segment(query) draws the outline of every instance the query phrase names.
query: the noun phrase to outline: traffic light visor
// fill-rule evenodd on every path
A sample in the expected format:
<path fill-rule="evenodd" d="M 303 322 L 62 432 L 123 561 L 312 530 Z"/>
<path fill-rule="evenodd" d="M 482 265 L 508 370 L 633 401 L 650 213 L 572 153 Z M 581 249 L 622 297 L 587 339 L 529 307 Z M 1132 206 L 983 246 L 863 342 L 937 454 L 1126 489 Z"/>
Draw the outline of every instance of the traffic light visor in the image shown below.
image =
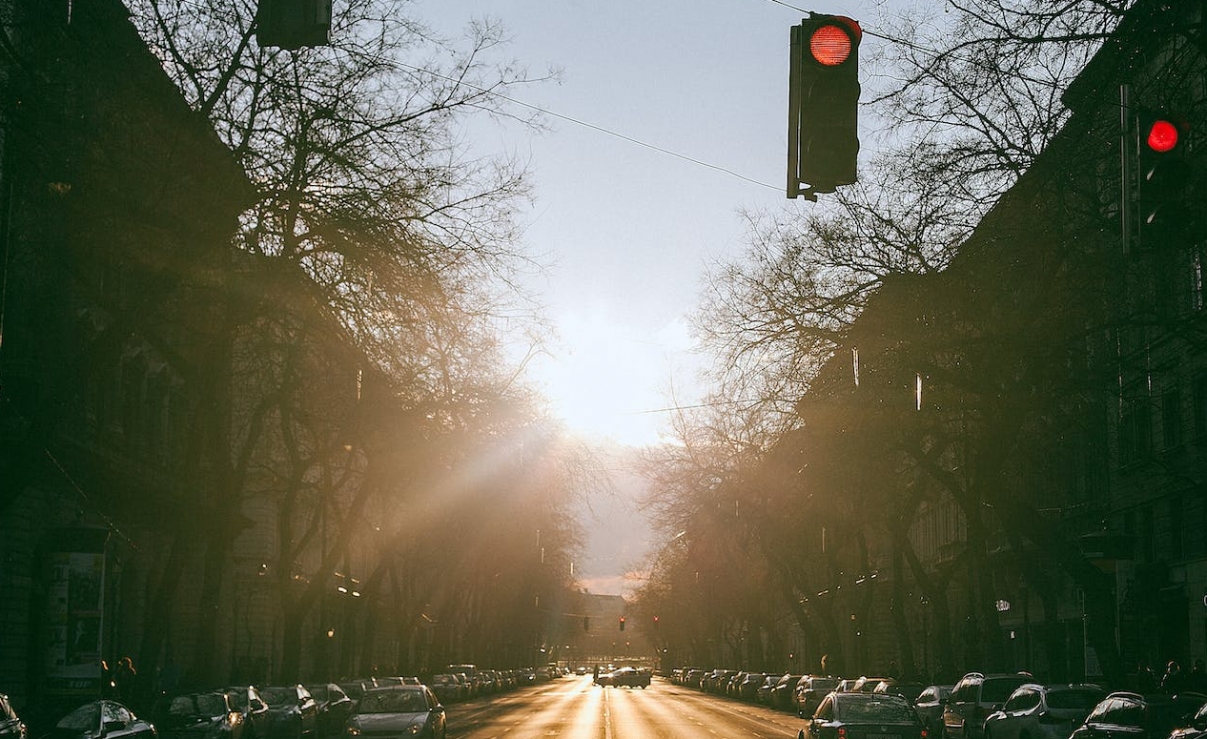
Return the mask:
<path fill-rule="evenodd" d="M 810 54 L 815 61 L 826 66 L 836 66 L 842 64 L 850 57 L 852 46 L 852 39 L 849 31 L 834 23 L 828 23 L 820 26 L 811 33 L 809 40 Z"/>
<path fill-rule="evenodd" d="M 1167 120 L 1159 119 L 1151 123 L 1147 132 L 1145 141 L 1147 146 L 1153 151 L 1160 153 L 1166 153 L 1177 147 L 1179 134 L 1178 129 L 1173 123 Z"/>

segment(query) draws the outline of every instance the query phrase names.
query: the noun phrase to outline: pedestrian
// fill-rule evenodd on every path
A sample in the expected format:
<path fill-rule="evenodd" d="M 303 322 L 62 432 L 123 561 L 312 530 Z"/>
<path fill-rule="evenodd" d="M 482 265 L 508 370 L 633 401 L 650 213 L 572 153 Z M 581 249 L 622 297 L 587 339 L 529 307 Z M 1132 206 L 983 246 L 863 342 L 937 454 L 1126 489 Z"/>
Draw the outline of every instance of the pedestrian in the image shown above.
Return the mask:
<path fill-rule="evenodd" d="M 1203 659 L 1196 659 L 1191 669 L 1187 675 L 1184 685 L 1185 690 L 1201 693 L 1207 693 L 1207 674 Z"/>
<path fill-rule="evenodd" d="M 1167 668 L 1161 680 L 1160 688 L 1161 692 L 1172 695 L 1177 693 L 1184 688 L 1185 677 L 1182 673 L 1180 666 L 1175 660 L 1170 660 L 1167 664 Z"/>
<path fill-rule="evenodd" d="M 128 704 L 134 696 L 137 673 L 133 665 L 132 658 L 124 655 L 119 661 L 113 673 L 113 682 L 118 700 Z"/>

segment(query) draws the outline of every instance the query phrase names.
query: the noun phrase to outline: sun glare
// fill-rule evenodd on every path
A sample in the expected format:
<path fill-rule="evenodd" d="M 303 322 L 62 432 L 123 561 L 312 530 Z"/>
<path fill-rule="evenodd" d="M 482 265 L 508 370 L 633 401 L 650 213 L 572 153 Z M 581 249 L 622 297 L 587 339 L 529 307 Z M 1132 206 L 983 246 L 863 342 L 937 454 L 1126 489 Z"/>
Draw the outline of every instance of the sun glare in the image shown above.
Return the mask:
<path fill-rule="evenodd" d="M 629 446 L 645 446 L 659 443 L 667 430 L 667 390 L 671 387 L 675 353 L 687 349 L 687 333 L 679 324 L 667 327 L 657 335 L 645 336 L 598 316 L 564 316 L 560 323 L 561 351 L 532 365 L 532 375 L 549 403 L 551 414 L 563 422 L 571 432 L 590 440 L 609 440 Z"/>

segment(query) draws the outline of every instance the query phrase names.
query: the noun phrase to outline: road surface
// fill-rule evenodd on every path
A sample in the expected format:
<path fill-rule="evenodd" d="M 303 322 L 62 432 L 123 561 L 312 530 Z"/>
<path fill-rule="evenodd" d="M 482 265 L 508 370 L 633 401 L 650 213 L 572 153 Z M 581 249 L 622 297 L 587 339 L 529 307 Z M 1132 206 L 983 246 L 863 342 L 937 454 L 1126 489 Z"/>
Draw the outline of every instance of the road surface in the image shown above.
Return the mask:
<path fill-rule="evenodd" d="M 794 739 L 803 722 L 792 714 L 709 695 L 656 678 L 648 689 L 604 688 L 594 686 L 590 676 L 561 678 L 515 693 L 448 707 L 448 739 L 695 739 L 710 738 Z"/>

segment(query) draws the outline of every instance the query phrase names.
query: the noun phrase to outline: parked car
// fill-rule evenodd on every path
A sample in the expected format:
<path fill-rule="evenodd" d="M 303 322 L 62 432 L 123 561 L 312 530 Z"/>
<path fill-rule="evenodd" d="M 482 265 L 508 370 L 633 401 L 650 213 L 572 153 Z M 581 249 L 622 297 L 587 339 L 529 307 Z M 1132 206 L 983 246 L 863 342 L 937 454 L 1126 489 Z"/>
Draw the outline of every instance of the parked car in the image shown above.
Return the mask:
<path fill-rule="evenodd" d="M 350 739 L 363 736 L 416 737 L 420 739 L 445 739 L 447 728 L 445 709 L 433 691 L 426 686 L 403 685 L 374 689 L 366 692 L 348 720 L 344 736 Z"/>
<path fill-rule="evenodd" d="M 243 724 L 243 739 L 267 739 L 270 735 L 270 724 L 272 719 L 270 715 L 268 706 L 259 693 L 258 689 L 251 685 L 228 687 L 224 690 L 231 708 L 240 713 Z"/>
<path fill-rule="evenodd" d="M 1032 683 L 1028 683 L 1019 687 L 1010 695 L 1001 709 L 989 715 L 985 722 L 985 739 L 1066 739 L 1074 729 L 1081 724 L 1089 713 L 1106 695 L 1105 690 L 1095 685 L 1083 684 L 1048 686 Z"/>
<path fill-rule="evenodd" d="M 985 719 L 992 713 L 999 710 L 1013 691 L 1023 684 L 1034 681 L 1030 676 L 1018 674 L 996 674 L 968 673 L 956 683 L 944 707 L 942 719 L 944 739 L 983 739 Z"/>
<path fill-rule="evenodd" d="M 1207 699 L 1194 715 L 1184 722 L 1180 722 L 1180 725 L 1171 732 L 1169 739 L 1205 739 L 1207 736 Z"/>
<path fill-rule="evenodd" d="M 1165 694 L 1141 694 L 1129 692 L 1116 692 L 1108 695 L 1096 705 L 1081 725 L 1070 734 L 1069 739 L 1166 739 L 1177 727 L 1187 725 L 1207 700 L 1207 696 L 1193 693 L 1172 696 Z"/>
<path fill-rule="evenodd" d="M 925 687 L 914 701 L 915 711 L 931 739 L 941 739 L 942 717 L 944 706 L 952 690 L 952 685 L 939 684 Z"/>
<path fill-rule="evenodd" d="M 827 694 L 837 689 L 841 680 L 837 678 L 809 675 L 804 675 L 798 681 L 794 690 L 793 701 L 798 717 L 803 718 L 811 717 L 816 709 Z"/>
<path fill-rule="evenodd" d="M 0 694 L 0 739 L 26 739 L 28 732 L 27 726 L 20 718 L 12 706 L 7 695 Z"/>
<path fill-rule="evenodd" d="M 332 683 L 306 685 L 307 689 L 316 702 L 318 710 L 318 732 L 320 737 L 331 737 L 343 733 L 344 727 L 353 707 L 353 701 L 343 690 L 339 685 Z"/>
<path fill-rule="evenodd" d="M 764 673 L 764 677 L 762 683 L 757 687 L 756 696 L 758 703 L 769 706 L 773 706 L 773 692 L 775 687 L 783 676 L 778 674 L 768 673 Z"/>
<path fill-rule="evenodd" d="M 214 691 L 183 694 L 161 698 L 153 709 L 151 717 L 161 739 L 242 739 L 245 727 L 240 713 L 232 707 L 225 693 Z"/>
<path fill-rule="evenodd" d="M 824 698 L 813 716 L 798 734 L 798 739 L 871 739 L 875 737 L 895 736 L 899 739 L 924 739 L 924 731 L 909 702 L 901 696 L 860 692 L 832 693 Z"/>
<path fill-rule="evenodd" d="M 794 704 L 794 692 L 797 684 L 802 676 L 795 674 L 786 674 L 780 677 L 773 690 L 772 705 L 777 709 L 786 711 L 793 710 Z"/>
<path fill-rule="evenodd" d="M 340 687 L 352 702 L 352 709 L 354 710 L 356 704 L 366 691 L 372 689 L 377 686 L 373 678 L 363 678 L 359 679 L 346 679 L 338 683 Z"/>
<path fill-rule="evenodd" d="M 139 718 L 126 706 L 113 700 L 96 700 L 79 707 L 58 721 L 51 733 L 52 739 L 156 739 L 157 735 L 155 727 L 149 722 Z"/>
<path fill-rule="evenodd" d="M 892 694 L 900 695 L 912 703 L 917 699 L 922 692 L 927 686 L 923 683 L 904 681 L 900 681 L 890 678 L 882 680 L 873 688 L 872 692 Z"/>
<path fill-rule="evenodd" d="M 264 687 L 260 692 L 268 706 L 271 717 L 270 728 L 270 739 L 308 739 L 316 737 L 318 728 L 318 704 L 303 685 L 297 685 Z"/>
<path fill-rule="evenodd" d="M 884 682 L 888 682 L 892 680 L 891 678 L 876 677 L 860 676 L 851 687 L 851 690 L 857 692 L 875 692 L 875 688 L 880 684 Z"/>
<path fill-rule="evenodd" d="M 735 696 L 743 700 L 753 702 L 757 700 L 759 687 L 766 681 L 766 674 L 759 672 L 748 672 L 740 682 L 736 685 Z"/>
<path fill-rule="evenodd" d="M 461 684 L 453 674 L 442 673 L 431 676 L 430 687 L 442 704 L 450 704 L 461 700 L 462 692 Z"/>

